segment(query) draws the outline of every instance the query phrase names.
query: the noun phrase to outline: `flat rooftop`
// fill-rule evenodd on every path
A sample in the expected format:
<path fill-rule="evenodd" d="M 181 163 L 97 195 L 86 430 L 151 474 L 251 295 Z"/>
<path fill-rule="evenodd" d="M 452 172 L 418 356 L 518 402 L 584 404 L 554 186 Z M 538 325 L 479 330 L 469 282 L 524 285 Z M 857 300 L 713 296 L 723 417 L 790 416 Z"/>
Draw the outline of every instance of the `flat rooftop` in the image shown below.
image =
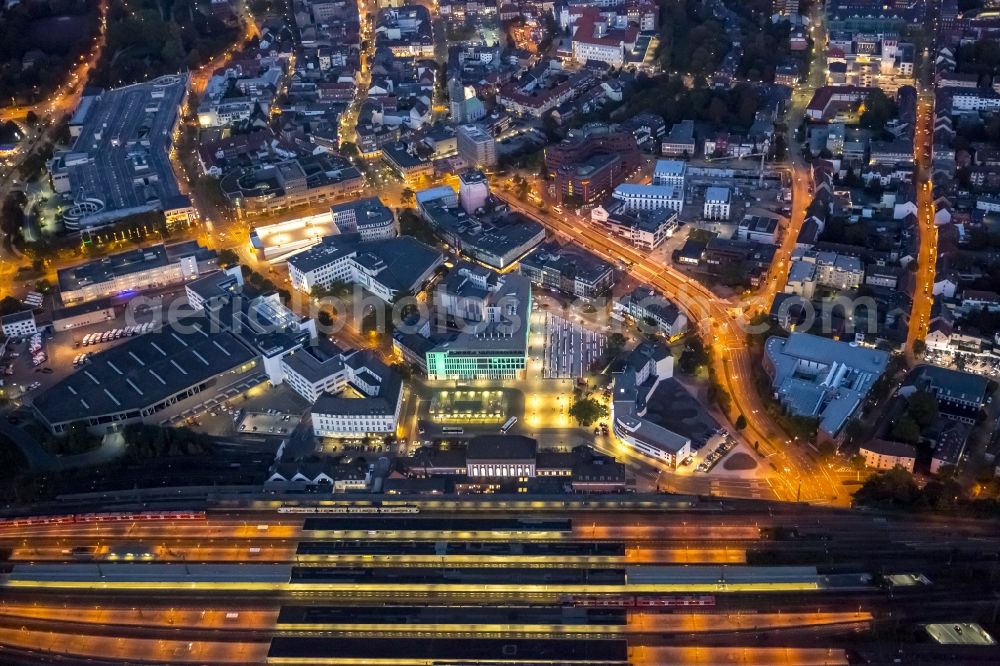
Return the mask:
<path fill-rule="evenodd" d="M 104 208 L 82 219 L 84 224 L 105 223 L 133 211 L 169 209 L 185 198 L 180 192 L 169 158 L 172 134 L 187 87 L 187 75 L 161 76 L 151 81 L 104 91 L 88 106 L 80 135 L 64 159 L 69 178 L 71 196 L 99 200 Z"/>
<path fill-rule="evenodd" d="M 331 624 L 351 625 L 356 624 L 442 624 L 447 625 L 464 624 L 517 624 L 546 626 L 561 625 L 624 625 L 626 621 L 626 610 L 617 608 L 542 607 L 467 607 L 383 606 L 371 607 L 328 606 L 282 606 L 277 621 L 278 625 L 292 625 L 319 626 Z"/>
<path fill-rule="evenodd" d="M 157 403 L 187 388 L 210 380 L 254 359 L 256 354 L 229 332 L 209 332 L 209 322 L 201 316 L 180 321 L 180 325 L 131 338 L 118 346 L 97 354 L 80 369 L 36 397 L 33 402 L 34 409 L 50 424 L 70 422 L 103 415 L 139 410 Z"/>
<path fill-rule="evenodd" d="M 350 663 L 389 664 L 464 663 L 516 664 L 527 666 L 535 664 L 601 664 L 606 666 L 628 663 L 627 642 L 623 639 L 563 639 L 417 638 L 390 639 L 314 637 L 275 637 L 271 642 L 267 658 L 282 663 L 325 664 Z"/>

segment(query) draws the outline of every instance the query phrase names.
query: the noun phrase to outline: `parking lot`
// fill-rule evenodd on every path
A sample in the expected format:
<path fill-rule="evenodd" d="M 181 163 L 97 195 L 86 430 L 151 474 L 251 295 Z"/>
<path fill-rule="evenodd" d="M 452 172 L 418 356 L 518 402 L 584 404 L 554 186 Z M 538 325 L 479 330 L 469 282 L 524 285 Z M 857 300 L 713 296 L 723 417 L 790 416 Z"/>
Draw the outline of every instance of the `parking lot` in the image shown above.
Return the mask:
<path fill-rule="evenodd" d="M 3 375 L 7 396 L 15 400 L 30 403 L 32 396 L 46 389 L 82 367 L 85 362 L 84 355 L 102 352 L 153 328 L 151 324 L 159 315 L 152 307 L 134 308 L 130 306 L 116 308 L 117 317 L 91 325 L 58 332 L 47 329 L 41 336 L 41 350 L 45 355 L 36 366 L 34 362 L 29 338 L 10 339 L 0 355 L 0 371 Z M 84 346 L 83 342 L 89 335 L 88 345 Z M 172 295 L 174 299 L 184 296 Z"/>
<path fill-rule="evenodd" d="M 979 354 L 954 354 L 949 352 L 930 350 L 924 354 L 924 361 L 931 364 L 946 368 L 956 369 L 975 374 L 994 377 L 1000 376 L 1000 359 L 996 358 L 991 355 Z"/>
<path fill-rule="evenodd" d="M 249 434 L 254 433 L 262 435 L 277 435 L 281 436 L 289 434 L 294 428 L 298 422 L 299 416 L 271 409 L 264 412 L 237 412 L 237 418 L 235 422 L 237 432 Z"/>
<path fill-rule="evenodd" d="M 594 363 L 600 359 L 606 346 L 606 339 L 603 334 L 587 329 L 579 324 L 547 312 L 545 315 L 542 377 L 548 379 L 575 379 L 584 377 Z"/>

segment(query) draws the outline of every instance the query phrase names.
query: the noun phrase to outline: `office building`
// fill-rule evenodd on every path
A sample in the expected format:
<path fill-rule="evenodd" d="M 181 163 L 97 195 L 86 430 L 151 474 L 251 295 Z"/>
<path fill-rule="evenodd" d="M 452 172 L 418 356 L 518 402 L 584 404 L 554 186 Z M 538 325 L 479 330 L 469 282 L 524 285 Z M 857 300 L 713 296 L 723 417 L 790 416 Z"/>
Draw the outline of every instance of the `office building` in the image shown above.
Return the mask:
<path fill-rule="evenodd" d="M 457 143 L 459 155 L 471 166 L 478 168 L 488 168 L 494 166 L 497 162 L 496 142 L 493 136 L 480 126 L 476 125 L 460 125 L 457 129 Z"/>
<path fill-rule="evenodd" d="M 684 189 L 687 167 L 685 162 L 678 160 L 657 160 L 653 174 L 652 184 L 664 186 L 666 185 L 675 186 Z"/>
<path fill-rule="evenodd" d="M 574 205 L 585 205 L 594 203 L 606 197 L 616 185 L 620 184 L 639 167 L 641 160 L 637 144 L 632 133 L 617 126 L 599 125 L 589 125 L 579 130 L 573 130 L 560 143 L 545 148 L 545 165 L 549 172 L 555 176 L 555 185 L 562 201 Z"/>
<path fill-rule="evenodd" d="M 856 412 L 878 378 L 885 372 L 889 357 L 888 353 L 805 333 L 793 332 L 788 338 L 772 337 L 765 342 L 764 366 L 772 380 L 775 396 L 790 413 L 819 419 L 819 432 L 832 439 L 839 436 L 847 422 Z"/>
<path fill-rule="evenodd" d="M 623 183 L 614 188 L 613 197 L 624 202 L 628 211 L 643 211 L 668 210 L 677 213 L 682 212 L 684 201 L 683 188 L 673 185 L 647 185 L 627 183 Z"/>
<path fill-rule="evenodd" d="M 359 233 L 362 241 L 371 241 L 396 237 L 396 230 L 392 211 L 382 203 L 378 197 L 368 197 L 362 199 L 332 206 L 331 210 L 332 222 L 341 234 L 352 233 Z"/>
<path fill-rule="evenodd" d="M 553 242 L 541 245 L 521 260 L 519 270 L 535 284 L 545 288 L 554 289 L 583 298 L 593 298 L 608 291 L 614 283 L 614 266 L 573 243 L 563 245 Z"/>
<path fill-rule="evenodd" d="M 670 157 L 689 157 L 694 156 L 696 147 L 694 122 L 691 120 L 684 120 L 672 126 L 670 131 L 661 143 L 661 151 L 662 155 Z"/>
<path fill-rule="evenodd" d="M 711 186 L 706 189 L 703 211 L 703 217 L 707 220 L 720 220 L 725 221 L 729 220 L 731 212 L 731 204 L 730 189 L 727 187 Z"/>
<path fill-rule="evenodd" d="M 916 448 L 906 443 L 881 440 L 876 439 L 859 445 L 859 453 L 865 460 L 866 467 L 878 470 L 889 470 L 898 466 L 912 473 L 914 469 L 916 454 Z"/>
<path fill-rule="evenodd" d="M 216 269 L 216 252 L 200 246 L 196 240 L 168 245 L 161 244 L 126 251 L 57 271 L 57 283 L 63 305 L 70 305 L 112 296 L 123 296 L 180 283 L 196 278 L 203 272 Z"/>
<path fill-rule="evenodd" d="M 687 318 L 676 305 L 657 292 L 647 287 L 636 287 L 634 290 L 613 302 L 612 316 L 619 319 L 627 319 L 642 326 L 648 328 L 652 326 L 658 332 L 670 340 L 676 339 L 687 332 L 688 322 Z"/>
<path fill-rule="evenodd" d="M 457 336 L 438 345 L 426 353 L 427 375 L 429 380 L 452 380 L 467 381 L 479 379 L 494 380 L 513 380 L 523 378 L 527 363 L 527 354 L 531 309 L 531 282 L 522 275 L 506 274 L 490 286 L 483 319 L 474 325 L 466 325 Z"/>
<path fill-rule="evenodd" d="M 330 353 L 319 346 L 312 346 L 285 357 L 286 379 L 293 388 L 307 385 L 313 390 L 318 379 L 325 383 L 323 390 L 317 394 L 312 390 L 301 393 L 306 397 L 316 395 L 311 411 L 313 429 L 316 436 L 338 438 L 377 436 L 385 437 L 395 433 L 402 403 L 403 387 L 401 377 L 380 361 L 375 353 L 369 350 Z"/>
<path fill-rule="evenodd" d="M 326 290 L 336 281 L 359 285 L 388 303 L 402 293 L 416 294 L 444 259 L 439 251 L 409 236 L 364 242 L 358 234 L 344 234 L 325 237 L 320 244 L 289 258 L 287 262 L 292 287 L 309 294 L 315 286 Z"/>
<path fill-rule="evenodd" d="M 509 211 L 506 205 L 491 198 L 482 199 L 482 188 L 465 177 L 465 183 L 473 198 L 467 197 L 459 207 L 459 198 L 450 186 L 441 186 L 418 192 L 416 196 L 418 209 L 435 233 L 451 246 L 470 258 L 498 270 L 507 270 L 525 254 L 544 241 L 546 233 L 543 225 L 519 213 Z M 475 213 L 470 215 L 465 208 L 466 204 Z"/>
<path fill-rule="evenodd" d="M 773 245 L 777 244 L 777 238 L 779 226 L 779 219 L 748 214 L 747 213 L 739 223 L 737 230 L 736 239 L 743 241 L 751 241 Z"/>
<path fill-rule="evenodd" d="M 233 169 L 220 179 L 219 187 L 238 215 L 249 216 L 271 214 L 300 206 L 321 204 L 335 199 L 357 195 L 363 191 L 365 180 L 361 172 L 346 159 L 331 154 L 316 154 L 269 164 Z"/>
<path fill-rule="evenodd" d="M 614 432 L 619 439 L 632 449 L 674 468 L 691 453 L 691 442 L 689 438 L 674 432 L 646 418 L 646 407 L 649 399 L 660 380 L 672 377 L 673 360 L 668 351 L 658 345 L 647 343 L 637 348 L 630 354 L 625 367 L 622 371 L 614 374 L 611 415 Z"/>
<path fill-rule="evenodd" d="M 613 234 L 640 248 L 648 250 L 654 249 L 673 234 L 679 226 L 677 213 L 665 208 L 657 210 L 643 211 L 628 210 L 625 201 L 613 198 L 610 203 L 594 208 L 591 213 L 592 220 L 601 223 Z"/>

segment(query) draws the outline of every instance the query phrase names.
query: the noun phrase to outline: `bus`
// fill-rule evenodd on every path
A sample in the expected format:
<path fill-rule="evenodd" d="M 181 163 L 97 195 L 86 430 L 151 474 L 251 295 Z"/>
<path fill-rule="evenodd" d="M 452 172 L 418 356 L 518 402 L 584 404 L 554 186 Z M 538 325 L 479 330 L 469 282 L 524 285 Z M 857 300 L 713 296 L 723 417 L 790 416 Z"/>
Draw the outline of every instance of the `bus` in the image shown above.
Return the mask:
<path fill-rule="evenodd" d="M 500 429 L 500 433 L 506 433 L 517 423 L 518 419 L 517 417 L 510 417 L 503 425 Z"/>
<path fill-rule="evenodd" d="M 464 433 L 464 428 L 460 427 L 452 426 L 446 426 L 442 428 L 442 433 L 448 435 L 460 435 Z"/>

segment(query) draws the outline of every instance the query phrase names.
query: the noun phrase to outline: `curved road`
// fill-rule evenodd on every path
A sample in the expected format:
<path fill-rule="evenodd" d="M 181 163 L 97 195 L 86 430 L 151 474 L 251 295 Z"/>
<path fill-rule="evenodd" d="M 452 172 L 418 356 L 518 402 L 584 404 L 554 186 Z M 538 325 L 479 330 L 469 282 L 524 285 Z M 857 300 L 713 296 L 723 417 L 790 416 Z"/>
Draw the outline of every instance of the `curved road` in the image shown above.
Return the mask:
<path fill-rule="evenodd" d="M 777 469 L 775 490 L 782 499 L 812 502 L 849 502 L 849 495 L 841 493 L 838 483 L 803 448 L 790 443 L 786 433 L 767 415 L 752 378 L 762 370 L 753 367 L 742 329 L 743 320 L 731 311 L 732 305 L 720 299 L 702 285 L 668 266 L 658 264 L 645 254 L 594 225 L 590 221 L 546 214 L 534 206 L 514 200 L 507 200 L 511 207 L 537 220 L 552 230 L 564 234 L 596 254 L 617 264 L 622 260 L 631 263 L 630 273 L 674 300 L 699 327 L 708 347 L 712 349 L 716 375 L 731 397 L 735 412 L 745 416 L 748 425 L 740 434 L 749 442 L 759 442 L 761 452 Z"/>

